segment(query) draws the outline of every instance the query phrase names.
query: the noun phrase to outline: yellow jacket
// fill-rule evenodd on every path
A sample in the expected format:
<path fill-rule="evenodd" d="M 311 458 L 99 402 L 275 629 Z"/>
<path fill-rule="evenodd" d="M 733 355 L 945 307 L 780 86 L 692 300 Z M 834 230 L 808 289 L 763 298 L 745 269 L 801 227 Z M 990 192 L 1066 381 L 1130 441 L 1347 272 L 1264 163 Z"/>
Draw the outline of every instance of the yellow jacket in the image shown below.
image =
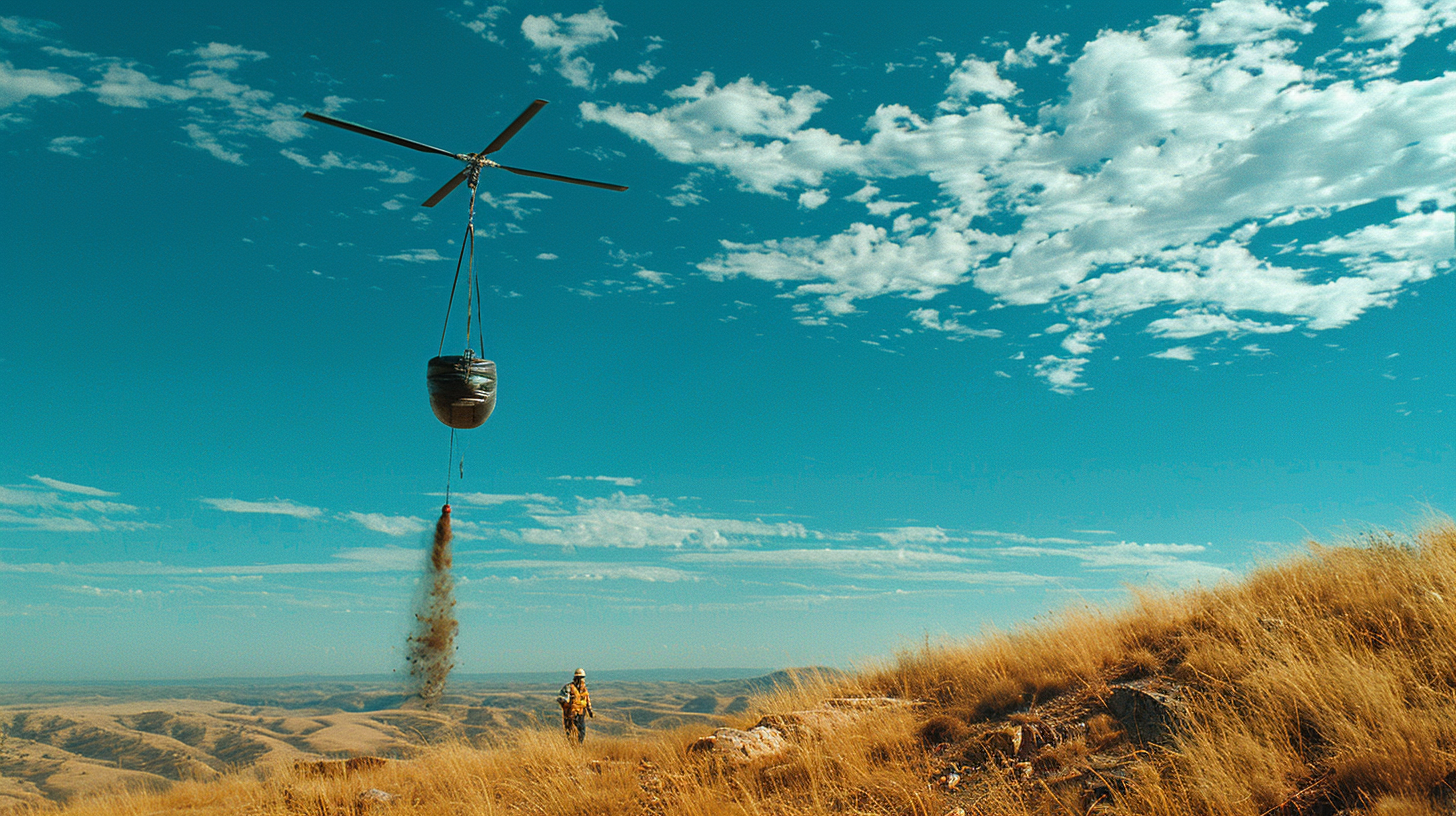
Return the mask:
<path fill-rule="evenodd" d="M 589 694 L 584 681 L 580 687 L 574 682 L 568 686 L 568 701 L 565 707 L 566 713 L 573 716 L 582 714 L 591 710 L 591 704 Z"/>

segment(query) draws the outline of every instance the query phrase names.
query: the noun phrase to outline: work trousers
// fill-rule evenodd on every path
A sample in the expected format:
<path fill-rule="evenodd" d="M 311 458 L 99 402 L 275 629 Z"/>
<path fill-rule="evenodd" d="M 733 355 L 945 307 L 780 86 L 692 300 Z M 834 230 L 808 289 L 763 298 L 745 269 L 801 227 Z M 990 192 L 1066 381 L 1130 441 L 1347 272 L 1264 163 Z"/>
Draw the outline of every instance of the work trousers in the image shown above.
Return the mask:
<path fill-rule="evenodd" d="M 570 737 L 573 730 L 575 730 L 577 740 L 579 743 L 583 741 L 585 736 L 587 715 L 584 711 L 583 713 L 572 715 L 574 714 L 564 713 L 564 726 L 568 737 Z"/>

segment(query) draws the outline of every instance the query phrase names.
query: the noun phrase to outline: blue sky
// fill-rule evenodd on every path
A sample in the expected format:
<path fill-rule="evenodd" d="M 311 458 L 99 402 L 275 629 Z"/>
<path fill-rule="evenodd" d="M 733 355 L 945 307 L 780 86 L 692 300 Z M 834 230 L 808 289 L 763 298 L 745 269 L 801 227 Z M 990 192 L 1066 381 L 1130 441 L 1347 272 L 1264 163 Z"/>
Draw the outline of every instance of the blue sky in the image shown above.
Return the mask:
<path fill-rule="evenodd" d="M 525 2 L 436 4 L 107 5 L 10 2 L 0 9 L 0 395 L 0 613 L 5 679 L 128 679 L 378 672 L 399 668 L 427 535 L 450 473 L 449 432 L 428 410 L 423 370 L 437 350 L 469 199 L 462 188 L 433 210 L 419 206 L 460 164 L 300 119 L 310 109 L 462 153 L 480 149 L 536 97 L 551 103 L 494 158 L 507 165 L 629 185 L 622 194 L 486 171 L 476 215 L 486 354 L 499 365 L 499 405 L 484 427 L 460 434 L 465 478 L 454 478 L 461 671 L 852 664 L 916 643 L 1017 624 L 1066 605 L 1118 603 L 1128 586 L 1211 584 L 1303 546 L 1385 527 L 1407 530 L 1456 507 L 1453 214 L 1456 210 L 1456 1 L 921 4 L 886 15 L 880 7 Z"/>

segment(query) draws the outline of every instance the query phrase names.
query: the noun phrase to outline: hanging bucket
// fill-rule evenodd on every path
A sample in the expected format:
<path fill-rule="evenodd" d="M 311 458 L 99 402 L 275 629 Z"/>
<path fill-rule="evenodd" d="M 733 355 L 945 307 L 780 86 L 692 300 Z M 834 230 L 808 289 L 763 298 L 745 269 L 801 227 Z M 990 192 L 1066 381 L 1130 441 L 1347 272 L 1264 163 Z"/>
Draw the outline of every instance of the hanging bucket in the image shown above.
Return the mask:
<path fill-rule="evenodd" d="M 493 411 L 496 399 L 496 368 L 494 362 L 475 357 L 467 352 L 465 356 L 442 356 L 431 359 L 428 364 L 427 381 L 432 411 L 441 422 L 455 429 L 471 429 L 482 425 Z"/>

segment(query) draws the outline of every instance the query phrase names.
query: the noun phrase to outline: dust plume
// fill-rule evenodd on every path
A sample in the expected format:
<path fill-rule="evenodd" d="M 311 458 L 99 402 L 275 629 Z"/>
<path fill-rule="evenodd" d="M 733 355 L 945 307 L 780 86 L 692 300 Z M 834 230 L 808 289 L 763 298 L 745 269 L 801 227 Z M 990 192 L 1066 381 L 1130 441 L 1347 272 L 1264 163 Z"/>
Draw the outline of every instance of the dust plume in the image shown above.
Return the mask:
<path fill-rule="evenodd" d="M 416 626 L 414 634 L 408 638 L 408 659 L 412 691 L 428 707 L 437 702 L 443 694 L 449 673 L 453 667 L 454 639 L 459 624 L 454 615 L 453 578 L 451 572 L 451 532 L 450 509 L 448 503 L 443 508 L 434 532 L 430 554 L 415 611 Z"/>

